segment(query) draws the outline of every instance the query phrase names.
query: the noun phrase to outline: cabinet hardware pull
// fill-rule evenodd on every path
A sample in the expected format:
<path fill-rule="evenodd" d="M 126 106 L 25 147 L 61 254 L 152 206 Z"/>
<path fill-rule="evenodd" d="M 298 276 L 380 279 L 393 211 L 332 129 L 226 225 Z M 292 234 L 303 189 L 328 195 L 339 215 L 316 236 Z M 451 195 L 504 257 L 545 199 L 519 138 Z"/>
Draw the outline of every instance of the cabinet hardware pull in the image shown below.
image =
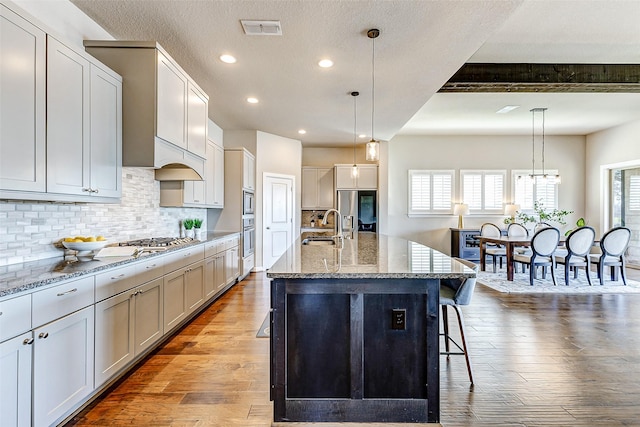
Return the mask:
<path fill-rule="evenodd" d="M 85 192 L 91 192 L 91 189 L 89 188 L 82 188 L 82 191 Z"/>
<path fill-rule="evenodd" d="M 57 293 L 57 296 L 64 296 L 64 295 L 72 293 L 77 292 L 78 289 L 76 288 L 60 293 Z"/>
<path fill-rule="evenodd" d="M 99 189 L 92 189 L 91 192 L 94 193 L 99 193 Z"/>
<path fill-rule="evenodd" d="M 150 266 L 145 267 L 147 268 L 145 269 L 149 269 L 154 268 L 158 265 L 154 264 Z"/>
<path fill-rule="evenodd" d="M 125 275 L 124 273 L 122 274 L 118 275 L 120 276 L 111 277 L 111 280 L 115 280 L 119 279 L 126 276 Z"/>
<path fill-rule="evenodd" d="M 23 341 L 23 345 L 29 345 L 33 343 L 34 342 L 33 338 L 27 338 Z"/>
<path fill-rule="evenodd" d="M 0 312 L 0 317 L 3 313 L 4 312 Z"/>
<path fill-rule="evenodd" d="M 38 337 L 39 338 L 44 339 L 48 338 L 48 333 L 40 333 Z"/>

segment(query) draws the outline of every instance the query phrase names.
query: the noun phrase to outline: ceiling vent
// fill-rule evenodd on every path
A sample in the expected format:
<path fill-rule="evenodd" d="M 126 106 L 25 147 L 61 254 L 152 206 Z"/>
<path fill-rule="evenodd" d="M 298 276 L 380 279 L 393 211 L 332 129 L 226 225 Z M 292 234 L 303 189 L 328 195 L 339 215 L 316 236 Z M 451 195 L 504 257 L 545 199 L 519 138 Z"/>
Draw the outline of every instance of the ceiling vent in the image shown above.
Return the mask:
<path fill-rule="evenodd" d="M 264 20 L 241 20 L 242 26 L 246 35 L 265 36 L 282 36 L 282 31 L 280 21 Z"/>

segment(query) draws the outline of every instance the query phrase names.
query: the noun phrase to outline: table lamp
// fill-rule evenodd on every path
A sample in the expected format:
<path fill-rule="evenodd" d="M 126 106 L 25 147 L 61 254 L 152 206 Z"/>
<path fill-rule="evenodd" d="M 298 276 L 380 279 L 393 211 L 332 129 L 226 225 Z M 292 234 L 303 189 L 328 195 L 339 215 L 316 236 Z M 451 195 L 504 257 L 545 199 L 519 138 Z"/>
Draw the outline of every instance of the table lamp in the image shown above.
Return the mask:
<path fill-rule="evenodd" d="M 463 203 L 459 203 L 454 205 L 454 208 L 453 213 L 458 216 L 458 229 L 463 229 L 463 216 L 469 214 L 469 206 Z"/>
<path fill-rule="evenodd" d="M 520 209 L 520 205 L 516 204 L 506 204 L 505 207 L 504 214 L 510 217 L 510 223 L 514 223 L 515 221 L 515 217 Z"/>

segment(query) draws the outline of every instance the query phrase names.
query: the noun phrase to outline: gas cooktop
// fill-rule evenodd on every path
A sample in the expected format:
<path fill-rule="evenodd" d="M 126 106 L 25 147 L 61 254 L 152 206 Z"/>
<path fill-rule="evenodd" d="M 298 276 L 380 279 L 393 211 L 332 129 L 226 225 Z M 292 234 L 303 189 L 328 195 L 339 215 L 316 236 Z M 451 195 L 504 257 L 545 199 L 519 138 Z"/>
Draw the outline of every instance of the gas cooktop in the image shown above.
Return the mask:
<path fill-rule="evenodd" d="M 155 237 L 151 238 L 147 238 L 132 240 L 124 242 L 119 243 L 119 246 L 127 246 L 150 247 L 158 247 L 177 246 L 186 244 L 190 243 L 194 241 L 194 239 L 190 237 L 186 237 L 182 238 L 178 237 Z"/>

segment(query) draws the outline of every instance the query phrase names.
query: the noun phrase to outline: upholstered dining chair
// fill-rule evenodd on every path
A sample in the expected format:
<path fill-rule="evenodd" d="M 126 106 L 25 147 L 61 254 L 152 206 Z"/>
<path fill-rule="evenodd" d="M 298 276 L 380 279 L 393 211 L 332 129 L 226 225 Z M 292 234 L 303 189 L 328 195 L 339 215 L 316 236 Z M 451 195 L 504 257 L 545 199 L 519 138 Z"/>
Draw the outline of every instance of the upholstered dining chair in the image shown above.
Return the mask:
<path fill-rule="evenodd" d="M 493 268 L 493 272 L 496 273 L 496 262 L 499 258 L 500 268 L 502 268 L 502 261 L 506 256 L 506 249 L 499 245 L 487 243 L 485 252 L 486 256 L 490 256 L 492 259 Z M 484 223 L 481 227 L 480 232 L 481 236 L 494 237 L 501 237 L 501 232 L 500 228 L 496 225 L 492 223 Z"/>
<path fill-rule="evenodd" d="M 601 254 L 591 254 L 591 262 L 597 265 L 598 277 L 601 285 L 604 285 L 604 267 L 610 267 L 611 271 L 611 281 L 615 280 L 615 268 L 619 267 L 624 285 L 627 285 L 626 280 L 626 264 L 625 253 L 629 243 L 631 232 L 629 228 L 625 227 L 615 227 L 605 233 L 600 241 Z"/>
<path fill-rule="evenodd" d="M 463 316 L 459 306 L 470 304 L 475 286 L 476 278 L 467 278 L 462 280 L 456 279 L 445 279 L 441 280 L 439 295 L 439 303 L 442 309 L 443 334 L 445 347 L 445 351 L 440 353 L 447 356 L 447 361 L 450 355 L 464 355 L 466 361 L 469 378 L 472 385 L 474 384 L 472 369 L 467 347 Z M 452 306 L 457 315 L 460 332 L 461 342 L 460 344 L 450 337 L 449 329 L 447 306 Z M 477 273 L 479 266 L 467 260 L 458 258 L 451 258 L 463 264 Z M 451 351 L 450 347 L 451 342 L 459 351 Z"/>
<path fill-rule="evenodd" d="M 530 285 L 533 286 L 534 282 L 536 267 L 543 266 L 543 278 L 546 278 L 546 270 L 544 267 L 550 266 L 553 284 L 557 286 L 555 275 L 556 260 L 553 255 L 558 245 L 560 237 L 560 233 L 558 229 L 554 227 L 546 227 L 536 232 L 531 239 L 531 253 L 519 254 L 514 254 L 514 261 L 530 265 L 529 273 Z"/>
<path fill-rule="evenodd" d="M 579 267 L 583 267 L 589 284 L 591 287 L 590 268 L 591 264 L 590 257 L 590 252 L 595 239 L 595 230 L 591 227 L 585 226 L 573 230 L 567 237 L 564 250 L 557 250 L 554 255 L 556 263 L 564 265 L 565 283 L 568 287 L 569 283 L 570 270 L 573 269 L 574 273 L 574 278 L 577 278 Z"/>
<path fill-rule="evenodd" d="M 510 223 L 507 228 L 507 235 L 510 237 L 529 237 L 529 230 L 523 225 L 519 223 Z M 521 247 L 514 248 L 514 253 L 518 253 L 522 254 L 530 252 L 528 248 Z M 522 272 L 525 273 L 525 266 L 526 265 L 522 264 Z"/>

